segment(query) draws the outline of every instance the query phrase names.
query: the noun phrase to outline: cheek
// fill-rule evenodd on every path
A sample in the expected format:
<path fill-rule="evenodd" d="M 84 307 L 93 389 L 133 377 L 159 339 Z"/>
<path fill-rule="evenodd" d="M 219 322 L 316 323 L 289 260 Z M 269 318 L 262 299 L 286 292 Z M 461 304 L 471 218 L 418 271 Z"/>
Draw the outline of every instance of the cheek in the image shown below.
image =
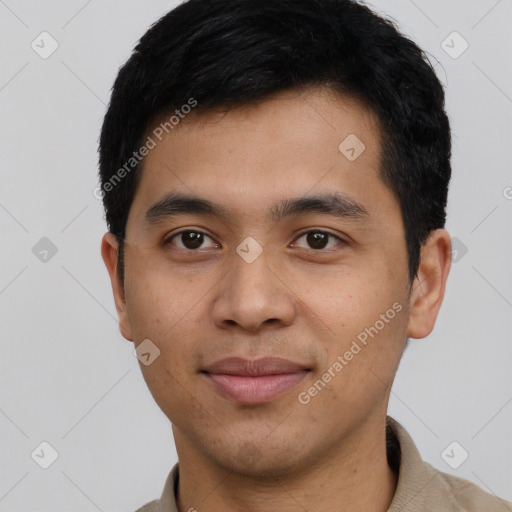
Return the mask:
<path fill-rule="evenodd" d="M 328 272 L 324 269 L 318 269 L 312 268 L 308 271 L 296 272 L 294 276 L 289 278 L 293 290 L 303 303 L 305 308 L 312 310 L 326 325 L 332 329 L 331 335 L 346 338 L 346 333 L 357 334 L 354 330 L 361 330 L 372 325 L 379 319 L 379 315 L 386 312 L 396 301 L 403 302 L 405 287 L 401 285 L 404 277 L 396 272 L 391 265 L 387 266 L 385 261 L 374 259 L 371 263 L 343 265 Z"/>
<path fill-rule="evenodd" d="M 199 401 L 195 399 L 195 394 L 193 389 L 186 380 L 183 365 L 178 356 L 180 355 L 174 350 L 168 350 L 166 346 L 161 352 L 159 357 L 149 366 L 145 366 L 141 364 L 141 370 L 145 381 L 155 401 L 166 416 L 174 423 L 178 425 L 186 422 L 188 417 L 198 420 L 204 416 L 205 412 Z"/>
<path fill-rule="evenodd" d="M 132 265 L 126 281 L 126 298 L 127 310 L 136 340 L 147 338 L 158 340 L 164 343 L 187 317 L 193 317 L 195 312 L 201 305 L 201 299 L 205 294 L 202 290 L 207 288 L 198 285 L 198 280 L 194 280 L 190 277 L 177 275 L 176 270 L 165 264 L 150 265 L 144 264 Z M 194 322 L 188 322 L 189 329 Z"/>
<path fill-rule="evenodd" d="M 162 394 L 162 399 L 167 396 L 180 396 L 184 391 L 179 388 L 186 383 L 187 376 L 191 371 L 191 347 L 196 339 L 200 339 L 205 327 L 199 323 L 206 299 L 204 289 L 208 291 L 209 287 L 198 286 L 199 280 L 194 283 L 190 277 L 176 277 L 176 273 L 161 267 L 146 265 L 141 265 L 137 268 L 133 267 L 126 281 L 126 304 L 136 346 L 148 338 L 157 348 L 159 355 L 150 365 L 146 366 L 141 362 L 140 366 L 147 383 L 157 402 L 164 407 L 158 395 Z"/>
<path fill-rule="evenodd" d="M 366 381 L 378 379 L 380 375 L 385 382 L 393 375 L 402 353 L 407 328 L 406 295 L 402 286 L 403 276 L 398 276 L 381 265 L 382 269 L 372 273 L 366 273 L 354 271 L 344 273 L 337 279 L 327 280 L 318 288 L 322 293 L 309 292 L 306 304 L 329 328 L 322 343 L 327 352 L 326 367 L 319 371 L 330 371 L 336 375 L 333 391 L 339 387 L 349 386 L 353 396 L 361 396 L 365 386 L 371 385 Z M 343 368 L 337 365 L 338 371 L 332 368 L 337 361 Z M 309 290 L 316 289 L 311 284 Z"/>

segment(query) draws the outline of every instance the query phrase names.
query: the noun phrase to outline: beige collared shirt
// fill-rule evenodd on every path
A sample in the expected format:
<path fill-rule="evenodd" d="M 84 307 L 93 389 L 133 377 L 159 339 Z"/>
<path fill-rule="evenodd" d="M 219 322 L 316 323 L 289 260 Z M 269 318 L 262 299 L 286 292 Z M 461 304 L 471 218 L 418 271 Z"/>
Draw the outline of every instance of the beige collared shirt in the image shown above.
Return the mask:
<path fill-rule="evenodd" d="M 389 465 L 399 474 L 396 491 L 388 512 L 512 512 L 512 503 L 501 499 L 484 491 L 474 484 L 467 480 L 449 475 L 436 469 L 422 459 L 412 439 L 404 428 L 396 420 L 387 416 L 387 449 Z M 179 468 L 177 463 L 168 475 L 161 498 L 153 501 L 140 508 L 135 512 L 178 512 L 175 495 L 177 490 L 179 474 Z"/>

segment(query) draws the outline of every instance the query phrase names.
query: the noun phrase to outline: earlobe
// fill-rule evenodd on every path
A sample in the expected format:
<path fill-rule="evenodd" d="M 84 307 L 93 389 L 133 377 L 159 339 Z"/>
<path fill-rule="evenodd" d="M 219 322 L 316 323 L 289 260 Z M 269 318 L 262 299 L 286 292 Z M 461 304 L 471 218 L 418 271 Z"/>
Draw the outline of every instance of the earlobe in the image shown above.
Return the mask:
<path fill-rule="evenodd" d="M 421 249 L 421 258 L 417 274 L 412 289 L 410 299 L 410 315 L 407 336 L 413 338 L 423 338 L 429 335 L 432 331 L 444 297 L 446 283 L 451 265 L 451 239 L 449 233 L 443 229 L 439 229 L 432 232 Z"/>
<path fill-rule="evenodd" d="M 102 237 L 101 248 L 101 255 L 110 277 L 115 304 L 119 319 L 119 326 L 122 336 L 129 341 L 133 341 L 132 333 L 126 306 L 125 293 L 124 287 L 119 278 L 118 269 L 118 241 L 113 233 L 108 232 Z"/>

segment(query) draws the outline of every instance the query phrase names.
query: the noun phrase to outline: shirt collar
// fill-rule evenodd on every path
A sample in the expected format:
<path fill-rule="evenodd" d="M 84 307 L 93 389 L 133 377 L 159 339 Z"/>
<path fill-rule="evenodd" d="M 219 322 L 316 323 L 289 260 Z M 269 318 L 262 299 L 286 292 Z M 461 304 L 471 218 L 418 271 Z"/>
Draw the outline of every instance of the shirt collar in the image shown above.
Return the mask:
<path fill-rule="evenodd" d="M 402 425 L 388 415 L 386 425 L 387 453 L 389 466 L 399 475 L 394 496 L 387 512 L 397 512 L 407 510 L 423 511 L 434 510 L 425 501 L 431 493 L 433 487 L 438 486 L 437 477 L 439 472 L 427 463 L 423 461 L 419 452 L 411 437 Z M 441 503 L 437 499 L 434 505 Z M 437 498 L 442 498 L 436 491 Z"/>
<path fill-rule="evenodd" d="M 386 439 L 388 464 L 398 475 L 397 487 L 388 512 L 398 512 L 408 510 L 414 510 L 418 512 L 430 512 L 441 504 L 448 505 L 451 501 L 449 494 L 441 482 L 437 482 L 441 473 L 422 460 L 421 456 L 412 439 L 405 429 L 395 420 L 387 415 L 386 426 Z M 159 505 L 159 512 L 178 512 L 176 499 L 179 479 L 179 465 L 177 462 L 167 477 Z M 442 509 L 446 511 L 457 510 L 451 507 Z M 435 495 L 435 501 L 430 497 Z"/>

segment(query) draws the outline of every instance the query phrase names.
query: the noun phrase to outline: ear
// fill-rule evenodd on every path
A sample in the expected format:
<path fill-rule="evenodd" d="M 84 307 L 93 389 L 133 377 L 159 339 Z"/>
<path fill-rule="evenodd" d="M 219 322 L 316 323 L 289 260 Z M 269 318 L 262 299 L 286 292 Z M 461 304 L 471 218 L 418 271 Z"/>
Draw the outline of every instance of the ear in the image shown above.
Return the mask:
<path fill-rule="evenodd" d="M 423 338 L 429 335 L 432 331 L 444 297 L 446 283 L 451 265 L 452 257 L 451 237 L 447 231 L 442 229 L 432 231 L 421 250 L 421 258 L 417 274 L 413 284 L 410 299 L 410 315 L 407 336 L 413 338 Z"/>
<path fill-rule="evenodd" d="M 119 275 L 117 270 L 118 266 L 118 241 L 113 233 L 108 232 L 102 237 L 101 250 L 101 254 L 104 262 L 109 273 L 117 312 L 119 319 L 119 326 L 122 336 L 129 341 L 133 341 L 130 322 L 126 307 L 125 294 L 123 285 L 119 279 Z"/>

